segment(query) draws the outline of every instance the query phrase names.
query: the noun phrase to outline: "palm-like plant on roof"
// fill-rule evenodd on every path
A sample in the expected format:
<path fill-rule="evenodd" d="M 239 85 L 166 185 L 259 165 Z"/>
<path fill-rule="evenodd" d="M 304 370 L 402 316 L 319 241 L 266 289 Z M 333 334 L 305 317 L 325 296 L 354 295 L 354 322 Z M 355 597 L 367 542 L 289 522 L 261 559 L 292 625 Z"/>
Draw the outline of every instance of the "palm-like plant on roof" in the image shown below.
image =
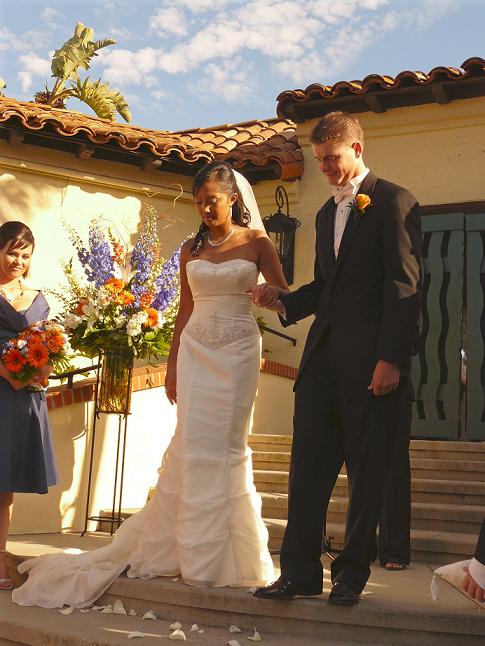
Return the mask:
<path fill-rule="evenodd" d="M 93 81 L 88 77 L 81 79 L 79 71 L 89 69 L 93 58 L 97 56 L 100 49 L 117 43 L 112 39 L 106 39 L 94 41 L 94 30 L 78 22 L 75 27 L 74 34 L 61 48 L 55 51 L 51 65 L 52 77 L 56 79 L 54 86 L 51 90 L 36 93 L 34 101 L 64 108 L 65 100 L 71 98 L 76 98 L 90 106 L 98 117 L 110 120 L 114 120 L 117 113 L 128 122 L 132 119 L 127 102 L 122 95 L 100 79 Z"/>

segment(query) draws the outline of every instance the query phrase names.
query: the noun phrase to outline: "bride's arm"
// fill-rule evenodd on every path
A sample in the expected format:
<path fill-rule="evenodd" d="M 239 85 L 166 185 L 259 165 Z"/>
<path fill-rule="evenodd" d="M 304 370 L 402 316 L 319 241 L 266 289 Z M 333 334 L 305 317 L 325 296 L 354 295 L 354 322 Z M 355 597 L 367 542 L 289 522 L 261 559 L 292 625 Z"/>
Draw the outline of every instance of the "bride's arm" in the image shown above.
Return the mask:
<path fill-rule="evenodd" d="M 165 381 L 165 389 L 166 395 L 171 404 L 176 403 L 177 398 L 176 387 L 176 372 L 177 358 L 180 340 L 180 336 L 193 310 L 193 303 L 192 294 L 187 280 L 186 269 L 187 262 L 191 259 L 190 254 L 190 248 L 193 244 L 193 240 L 189 240 L 182 244 L 180 262 L 180 301 L 173 334 L 172 342 L 167 362 L 167 369 Z"/>
<path fill-rule="evenodd" d="M 262 232 L 257 232 L 256 242 L 258 246 L 258 262 L 259 268 L 266 282 L 265 284 L 259 285 L 253 290 L 253 299 L 255 304 L 282 313 L 279 308 L 280 302 L 278 299 L 281 294 L 289 293 L 289 288 L 285 278 L 277 252 L 272 242 L 267 235 Z M 281 305 L 281 310 L 285 309 Z"/>

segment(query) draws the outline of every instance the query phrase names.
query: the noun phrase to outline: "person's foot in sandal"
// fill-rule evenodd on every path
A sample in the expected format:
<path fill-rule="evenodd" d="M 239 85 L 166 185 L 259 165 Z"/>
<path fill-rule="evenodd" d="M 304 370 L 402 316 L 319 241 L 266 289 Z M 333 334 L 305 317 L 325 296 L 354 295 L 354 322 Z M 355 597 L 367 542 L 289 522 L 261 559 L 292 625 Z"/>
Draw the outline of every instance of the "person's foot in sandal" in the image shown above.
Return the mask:
<path fill-rule="evenodd" d="M 384 563 L 384 568 L 389 571 L 401 571 L 406 569 L 407 568 L 407 564 L 401 561 L 386 561 L 385 565 Z"/>
<path fill-rule="evenodd" d="M 0 590 L 12 590 L 14 587 L 14 581 L 10 578 L 5 558 L 5 554 L 6 554 L 5 550 L 0 550 Z"/>

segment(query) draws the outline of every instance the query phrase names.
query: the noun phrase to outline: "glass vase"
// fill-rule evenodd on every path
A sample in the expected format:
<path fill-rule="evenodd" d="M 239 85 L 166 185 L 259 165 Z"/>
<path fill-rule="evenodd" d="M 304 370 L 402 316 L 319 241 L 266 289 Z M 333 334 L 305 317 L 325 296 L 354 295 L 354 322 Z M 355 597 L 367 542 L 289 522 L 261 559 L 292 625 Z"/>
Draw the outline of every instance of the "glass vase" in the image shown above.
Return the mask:
<path fill-rule="evenodd" d="M 112 413 L 124 415 L 128 415 L 130 411 L 134 357 L 132 351 L 128 348 L 120 348 L 103 350 L 100 355 L 101 361 L 101 369 L 98 387 L 97 398 L 97 413 Z"/>

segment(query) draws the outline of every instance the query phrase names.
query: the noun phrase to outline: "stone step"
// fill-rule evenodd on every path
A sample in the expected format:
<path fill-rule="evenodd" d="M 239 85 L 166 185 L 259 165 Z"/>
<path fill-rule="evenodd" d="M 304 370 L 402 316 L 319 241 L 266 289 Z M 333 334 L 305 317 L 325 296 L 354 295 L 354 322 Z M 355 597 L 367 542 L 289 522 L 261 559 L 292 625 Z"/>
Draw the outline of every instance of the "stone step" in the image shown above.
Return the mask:
<path fill-rule="evenodd" d="M 485 466 L 482 461 L 466 460 L 445 460 L 430 458 L 411 458 L 411 468 L 413 476 L 420 478 L 431 478 L 443 480 L 461 480 L 485 482 Z M 254 470 L 265 470 L 288 471 L 289 467 L 289 454 L 281 452 L 273 452 L 253 451 L 252 460 Z"/>
<path fill-rule="evenodd" d="M 477 534 L 440 531 L 412 528 L 411 533 L 411 562 L 423 563 L 447 564 L 471 558 L 474 554 L 477 538 Z M 286 525 L 286 519 L 264 517 L 264 520 L 269 532 L 269 547 L 272 552 L 276 552 L 280 550 Z M 343 546 L 345 524 L 344 520 L 340 522 L 326 522 L 326 535 L 331 537 L 332 549 L 339 551 Z"/>
<path fill-rule="evenodd" d="M 462 505 L 481 505 L 485 507 L 485 482 L 413 478 L 411 485 L 413 502 L 431 502 Z M 257 490 L 262 493 L 287 493 L 288 485 L 288 471 L 254 470 L 254 480 Z M 345 473 L 341 473 L 338 477 L 333 493 L 344 498 L 347 494 L 347 477 Z"/>
<path fill-rule="evenodd" d="M 418 458 L 455 459 L 464 460 L 481 461 L 485 462 L 485 442 L 472 442 L 429 440 L 412 440 L 410 444 L 410 456 Z M 256 451 L 263 451 L 289 453 L 291 450 L 292 440 L 292 436 L 257 434 L 249 434 L 249 444 L 252 449 Z"/>
<path fill-rule="evenodd" d="M 372 587 L 372 575 L 368 587 L 371 596 L 364 596 L 360 604 L 352 609 L 330 606 L 326 603 L 327 591 L 321 596 L 310 599 L 295 599 L 291 603 L 263 602 L 239 589 L 217 588 L 194 588 L 169 579 L 158 579 L 142 581 L 120 577 L 101 598 L 100 603 L 111 603 L 118 597 L 127 606 L 141 612 L 149 608 L 159 614 L 162 622 L 177 620 L 188 626 L 194 621 L 203 626 L 215 626 L 226 629 L 231 624 L 239 625 L 244 634 L 231 636 L 241 643 L 247 642 L 246 635 L 251 634 L 256 625 L 264 643 L 295 646 L 344 643 L 349 644 L 384 645 L 425 644 L 429 646 L 464 646 L 470 644 L 479 644 L 485 635 L 485 626 L 480 614 L 468 599 L 464 605 L 460 593 L 440 583 L 441 607 L 429 599 L 430 570 L 426 566 L 416 565 L 414 569 L 400 574 L 400 588 L 406 584 L 406 590 L 400 603 L 393 600 L 387 588 L 393 575 L 377 568 L 374 591 Z M 450 620 L 450 613 L 457 599 L 461 615 Z M 214 640 L 208 644 L 227 643 L 230 637 L 228 632 L 225 641 Z M 271 641 L 276 632 L 281 641 Z M 149 628 L 157 628 L 156 621 Z"/>
<path fill-rule="evenodd" d="M 262 643 L 268 646 L 376 646 L 402 646 L 412 644 L 427 646 L 463 646 L 483 644 L 485 636 L 484 618 L 475 604 L 445 582 L 438 582 L 439 598 L 437 602 L 432 601 L 429 594 L 432 571 L 428 565 L 417 563 L 397 576 L 375 565 L 359 605 L 353 608 L 341 608 L 327 605 L 330 560 L 325 556 L 323 563 L 325 570 L 325 586 L 322 596 L 294 600 L 290 603 L 264 602 L 256 599 L 243 588 L 194 588 L 170 577 L 147 580 L 132 579 L 122 576 L 114 582 L 97 603 L 101 605 L 121 599 L 126 609 L 136 609 L 138 616 L 107 615 L 92 611 L 84 615 L 75 609 L 69 616 L 62 616 L 57 610 L 13 605 L 10 594 L 0 594 L 0 646 L 109 646 L 127 644 L 127 635 L 135 629 L 146 634 L 141 643 L 168 643 L 169 624 L 180 620 L 188 642 L 205 646 L 224 645 L 232 638 L 244 645 L 256 626 L 262 637 Z M 82 538 L 77 534 L 10 537 L 8 547 L 11 552 L 27 557 L 74 547 L 88 550 L 108 544 L 109 538 L 89 534 Z M 154 611 L 158 617 L 156 621 L 143 621 L 141 615 L 148 610 Z M 233 636 L 227 631 L 230 624 L 239 625 L 243 633 Z M 205 630 L 204 634 L 188 633 L 193 622 Z"/>
<path fill-rule="evenodd" d="M 466 505 L 455 505 L 431 503 L 413 502 L 411 509 L 411 525 L 413 529 L 422 529 L 441 532 L 442 531 L 474 534 L 476 537 L 479 533 L 484 515 L 484 508 L 480 506 Z M 262 503 L 262 513 L 264 517 L 283 519 L 287 519 L 287 494 L 275 494 L 261 493 Z M 346 497 L 331 496 L 327 513 L 327 522 L 338 522 L 345 523 L 348 501 Z"/>

